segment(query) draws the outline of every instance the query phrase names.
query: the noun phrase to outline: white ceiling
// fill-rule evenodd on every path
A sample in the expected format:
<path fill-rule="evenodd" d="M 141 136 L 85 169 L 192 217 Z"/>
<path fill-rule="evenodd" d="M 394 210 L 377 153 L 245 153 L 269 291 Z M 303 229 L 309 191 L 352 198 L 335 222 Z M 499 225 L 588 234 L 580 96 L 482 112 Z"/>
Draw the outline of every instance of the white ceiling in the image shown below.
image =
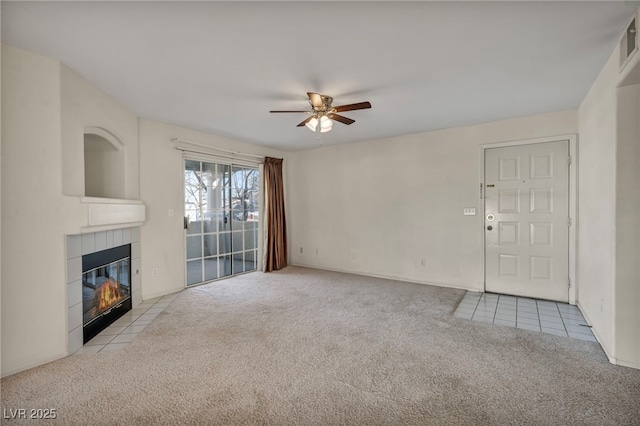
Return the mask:
<path fill-rule="evenodd" d="M 307 116 L 303 114 L 268 114 L 270 109 L 308 109 L 307 90 L 334 96 L 334 106 L 370 100 L 373 109 L 343 113 L 357 122 L 347 127 L 337 122 L 332 131 L 321 136 L 323 145 L 373 139 L 576 108 L 614 48 L 639 2 L 306 2 L 12 2 L 2 1 L 2 42 L 62 61 L 140 116 L 285 150 L 305 149 L 319 144 L 314 134 L 305 128 L 294 127 Z"/>

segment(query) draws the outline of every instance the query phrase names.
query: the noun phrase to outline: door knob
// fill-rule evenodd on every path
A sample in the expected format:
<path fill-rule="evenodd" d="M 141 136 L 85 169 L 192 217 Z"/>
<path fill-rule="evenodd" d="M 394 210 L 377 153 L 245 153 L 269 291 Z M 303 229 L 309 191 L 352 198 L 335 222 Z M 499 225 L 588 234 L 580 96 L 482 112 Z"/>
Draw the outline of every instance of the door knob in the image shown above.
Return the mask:
<path fill-rule="evenodd" d="M 494 228 L 490 225 L 488 227 L 487 225 L 487 230 L 490 231 Z"/>

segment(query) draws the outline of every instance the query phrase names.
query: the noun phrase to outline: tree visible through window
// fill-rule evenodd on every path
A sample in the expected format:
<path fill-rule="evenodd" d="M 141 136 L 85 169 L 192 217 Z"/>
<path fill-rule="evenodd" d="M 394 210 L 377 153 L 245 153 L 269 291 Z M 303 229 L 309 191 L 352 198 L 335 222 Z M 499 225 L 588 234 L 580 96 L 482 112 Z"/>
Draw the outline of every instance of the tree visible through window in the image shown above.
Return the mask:
<path fill-rule="evenodd" d="M 185 198 L 185 215 L 188 220 L 186 236 L 187 285 L 195 284 L 238 273 L 257 269 L 257 241 L 259 217 L 259 170 L 255 168 L 210 163 L 193 160 L 185 160 L 184 178 Z"/>
<path fill-rule="evenodd" d="M 257 169 L 243 168 L 233 167 L 231 190 L 232 208 L 234 212 L 234 219 L 242 221 L 253 220 L 257 220 L 258 208 L 258 199 L 259 175 Z"/>

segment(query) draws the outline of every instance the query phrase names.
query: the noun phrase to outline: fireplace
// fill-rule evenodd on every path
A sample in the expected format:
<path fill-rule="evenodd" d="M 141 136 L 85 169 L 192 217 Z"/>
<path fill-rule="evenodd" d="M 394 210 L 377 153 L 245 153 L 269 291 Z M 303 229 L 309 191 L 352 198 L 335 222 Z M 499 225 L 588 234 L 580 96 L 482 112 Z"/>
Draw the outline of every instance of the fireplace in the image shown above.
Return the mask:
<path fill-rule="evenodd" d="M 82 256 L 82 286 L 83 340 L 84 344 L 91 339 L 132 308 L 131 293 L 131 245 L 128 244 L 89 254 Z"/>

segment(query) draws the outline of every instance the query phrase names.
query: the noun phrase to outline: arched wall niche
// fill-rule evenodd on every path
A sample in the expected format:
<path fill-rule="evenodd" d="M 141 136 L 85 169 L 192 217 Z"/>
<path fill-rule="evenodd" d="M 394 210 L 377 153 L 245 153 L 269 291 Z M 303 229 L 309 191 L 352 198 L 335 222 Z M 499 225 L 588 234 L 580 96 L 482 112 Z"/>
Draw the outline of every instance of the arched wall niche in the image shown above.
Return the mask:
<path fill-rule="evenodd" d="M 113 198 L 125 199 L 125 148 L 123 143 L 112 133 L 103 128 L 97 127 L 85 127 L 84 132 L 84 162 L 85 196 L 90 197 Z"/>

